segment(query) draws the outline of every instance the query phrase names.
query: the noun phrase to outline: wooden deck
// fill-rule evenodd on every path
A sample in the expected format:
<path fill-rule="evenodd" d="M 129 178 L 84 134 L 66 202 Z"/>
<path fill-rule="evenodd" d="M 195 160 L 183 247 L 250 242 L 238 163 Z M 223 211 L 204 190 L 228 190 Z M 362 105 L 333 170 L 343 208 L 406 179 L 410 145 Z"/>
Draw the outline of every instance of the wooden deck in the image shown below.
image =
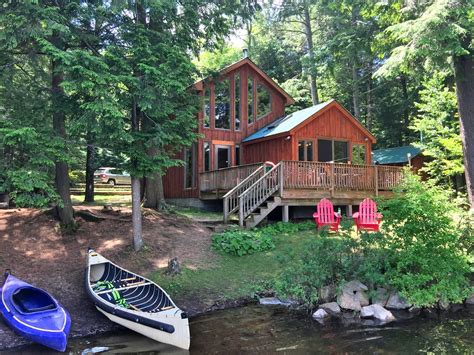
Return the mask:
<path fill-rule="evenodd" d="M 257 210 L 261 215 L 270 213 L 276 206 L 284 206 L 287 211 L 287 206 L 294 206 L 313 205 L 322 198 L 326 197 L 331 199 L 334 204 L 347 205 L 354 205 L 360 203 L 364 198 L 382 195 L 390 195 L 392 190 L 401 182 L 403 168 L 394 166 L 341 164 L 316 162 L 282 161 L 274 167 L 257 164 L 248 165 L 202 173 L 200 191 L 202 199 L 223 199 L 224 207 L 224 221 L 233 213 L 238 213 L 242 225 L 247 218 Z M 252 216 L 255 220 L 250 225 L 258 224 L 258 216 Z"/>
<path fill-rule="evenodd" d="M 402 176 L 402 168 L 397 166 L 371 165 L 359 165 L 292 161 L 282 161 L 285 196 L 291 197 L 293 195 L 298 198 L 305 196 L 323 196 L 318 191 L 324 192 L 324 197 L 335 195 L 347 197 L 361 195 L 357 192 L 364 192 L 371 191 L 375 196 L 384 191 L 390 191 L 399 184 Z M 200 173 L 200 190 L 202 199 L 211 199 L 222 198 L 226 193 L 239 184 L 254 172 L 263 166 L 262 162 L 258 163 Z"/>

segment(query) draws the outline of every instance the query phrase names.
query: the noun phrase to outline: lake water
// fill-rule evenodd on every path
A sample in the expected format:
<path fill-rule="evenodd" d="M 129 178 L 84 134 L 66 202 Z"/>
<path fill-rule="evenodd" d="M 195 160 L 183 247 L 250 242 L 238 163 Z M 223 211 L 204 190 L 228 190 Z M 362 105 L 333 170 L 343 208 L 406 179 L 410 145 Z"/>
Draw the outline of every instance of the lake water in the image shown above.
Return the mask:
<path fill-rule="evenodd" d="M 408 319 L 400 314 L 397 321 L 384 325 L 354 323 L 351 319 L 333 320 L 321 324 L 313 320 L 306 314 L 300 314 L 276 307 L 252 305 L 245 307 L 216 312 L 191 319 L 190 323 L 192 336 L 190 353 L 199 354 L 276 353 L 280 354 L 341 353 L 355 352 L 364 353 L 413 353 L 417 352 L 446 353 L 474 353 L 474 311 L 465 309 L 455 313 L 444 313 L 440 316 L 426 317 L 415 317 Z M 125 331 L 119 333 L 79 339 L 71 339 L 66 353 L 73 354 L 89 354 L 100 351 L 105 354 L 139 353 L 146 354 L 184 354 L 188 352 L 150 340 L 132 332 Z M 29 346 L 0 354 L 45 354 L 50 352 L 39 346 Z"/>

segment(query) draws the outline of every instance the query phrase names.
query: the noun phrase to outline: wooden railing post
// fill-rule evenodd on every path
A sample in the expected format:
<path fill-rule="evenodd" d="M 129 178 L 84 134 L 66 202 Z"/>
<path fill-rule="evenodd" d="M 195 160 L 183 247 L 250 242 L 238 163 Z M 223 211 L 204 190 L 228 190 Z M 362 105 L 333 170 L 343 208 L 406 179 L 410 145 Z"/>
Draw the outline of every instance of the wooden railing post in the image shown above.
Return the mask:
<path fill-rule="evenodd" d="M 284 170 L 285 164 L 282 160 L 282 162 L 280 162 L 279 173 L 279 185 L 280 183 L 279 189 L 280 197 L 284 196 L 283 195 L 284 183 Z"/>
<path fill-rule="evenodd" d="M 375 182 L 374 180 L 375 192 L 375 196 L 378 196 L 378 170 L 377 165 L 374 165 L 374 176 Z"/>
<path fill-rule="evenodd" d="M 243 199 L 241 196 L 239 199 L 239 225 L 240 227 L 244 227 L 244 210 L 243 205 L 244 207 Z"/>
<path fill-rule="evenodd" d="M 335 167 L 334 163 L 331 163 L 331 168 L 330 185 L 330 189 L 331 197 L 335 196 L 334 195 L 335 189 Z"/>

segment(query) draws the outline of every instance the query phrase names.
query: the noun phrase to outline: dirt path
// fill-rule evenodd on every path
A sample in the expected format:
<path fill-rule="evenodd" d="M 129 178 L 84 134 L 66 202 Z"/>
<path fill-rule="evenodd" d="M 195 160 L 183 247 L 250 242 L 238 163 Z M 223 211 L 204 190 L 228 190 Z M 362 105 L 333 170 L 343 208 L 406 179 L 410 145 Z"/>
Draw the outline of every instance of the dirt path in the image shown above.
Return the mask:
<path fill-rule="evenodd" d="M 96 310 L 86 296 L 83 285 L 85 258 L 88 246 L 126 268 L 146 275 L 155 270 L 166 266 L 169 259 L 177 257 L 181 264 L 191 268 L 204 267 L 214 257 L 210 249 L 211 231 L 201 224 L 184 217 L 157 213 L 153 211 L 144 211 L 143 236 L 146 247 L 137 254 L 132 251 L 132 231 L 130 210 L 125 208 L 103 215 L 99 207 L 76 207 L 76 209 L 88 209 L 99 215 L 112 217 L 114 219 L 97 222 L 88 222 L 78 217 L 79 231 L 70 235 L 62 235 L 58 223 L 53 218 L 33 209 L 17 209 L 0 211 L 0 272 L 8 268 L 19 278 L 45 289 L 57 298 L 71 314 L 72 322 L 71 336 L 82 336 L 113 329 L 114 325 Z M 24 344 L 24 340 L 13 333 L 4 323 L 0 320 L 0 349 Z"/>

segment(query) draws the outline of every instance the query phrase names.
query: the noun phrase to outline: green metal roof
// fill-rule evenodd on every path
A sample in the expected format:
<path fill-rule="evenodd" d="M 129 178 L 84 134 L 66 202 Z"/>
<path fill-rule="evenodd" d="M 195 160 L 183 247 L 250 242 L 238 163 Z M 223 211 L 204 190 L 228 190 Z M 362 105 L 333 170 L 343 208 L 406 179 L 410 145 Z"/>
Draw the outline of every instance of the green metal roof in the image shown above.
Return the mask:
<path fill-rule="evenodd" d="M 329 101 L 300 110 L 292 113 L 286 116 L 280 118 L 267 125 L 258 131 L 247 137 L 242 142 L 247 142 L 279 134 L 288 132 L 297 126 L 334 101 L 335 100 L 329 100 Z"/>
<path fill-rule="evenodd" d="M 404 146 L 384 149 L 374 150 L 373 153 L 373 161 L 380 164 L 385 164 L 408 163 L 408 153 L 413 158 L 421 153 L 421 149 L 410 145 L 408 146 Z"/>

